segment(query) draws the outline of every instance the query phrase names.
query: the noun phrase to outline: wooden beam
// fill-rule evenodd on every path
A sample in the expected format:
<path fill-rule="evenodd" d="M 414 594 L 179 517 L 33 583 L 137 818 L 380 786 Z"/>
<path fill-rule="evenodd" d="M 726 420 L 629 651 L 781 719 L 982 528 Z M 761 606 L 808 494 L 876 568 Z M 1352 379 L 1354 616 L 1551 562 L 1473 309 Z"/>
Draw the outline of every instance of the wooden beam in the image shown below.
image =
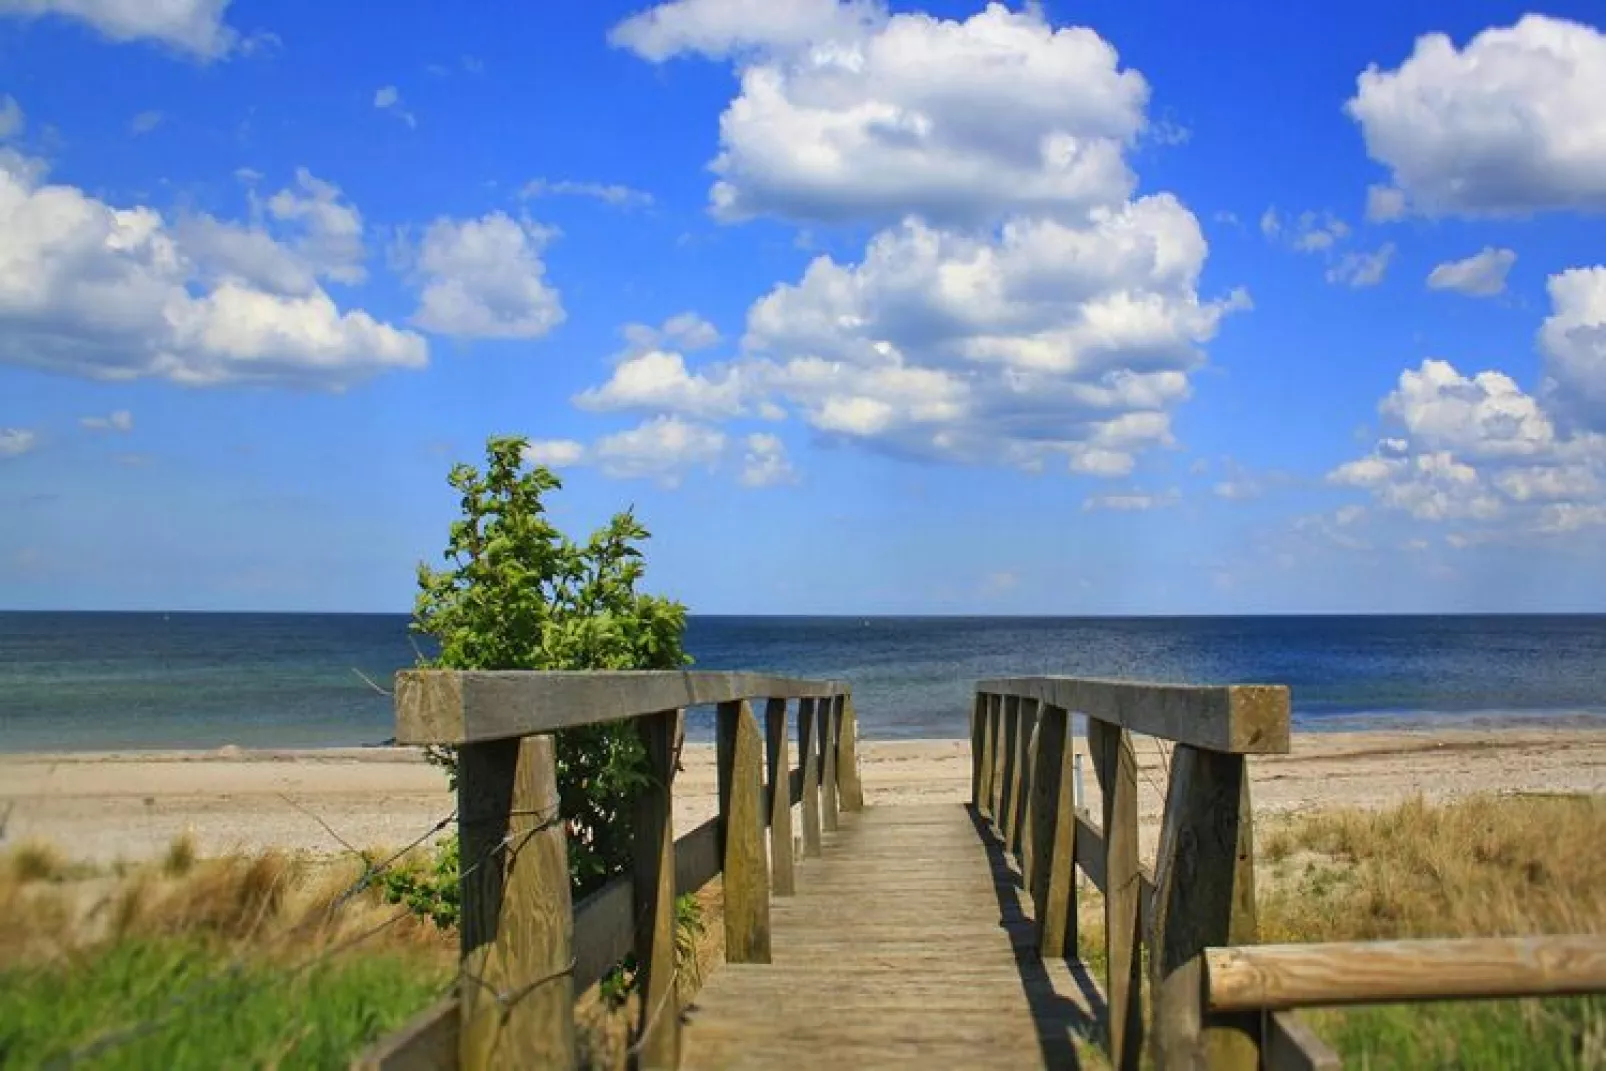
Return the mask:
<path fill-rule="evenodd" d="M 573 945 L 575 962 L 574 977 L 575 993 L 582 993 L 634 950 L 635 930 L 633 915 L 633 881 L 627 874 L 614 879 L 576 904 Z"/>
<path fill-rule="evenodd" d="M 722 865 L 721 819 L 717 814 L 675 841 L 674 861 L 675 893 L 677 897 L 695 893 L 719 875 Z"/>
<path fill-rule="evenodd" d="M 722 868 L 726 961 L 730 963 L 771 963 L 769 876 L 764 840 L 763 745 L 754 715 L 747 701 L 736 701 L 719 705 L 717 733 L 717 764 L 723 837 Z"/>
<path fill-rule="evenodd" d="M 1263 1067 L 1268 1071 L 1339 1071 L 1343 1063 L 1336 1052 L 1318 1037 L 1308 1024 L 1291 1011 L 1263 1012 L 1262 1041 Z"/>
<path fill-rule="evenodd" d="M 1005 813 L 1005 801 L 1007 797 L 1006 765 L 1010 747 L 1007 735 L 1007 721 L 1005 715 L 1005 701 L 1002 695 L 994 695 L 989 697 L 992 703 L 993 747 L 992 786 L 988 812 L 995 830 L 1002 830 Z"/>
<path fill-rule="evenodd" d="M 350 1071 L 456 1071 L 458 1064 L 460 1013 L 459 998 L 454 994 L 436 1002 L 414 1016 L 353 1061 Z"/>
<path fill-rule="evenodd" d="M 841 700 L 837 698 L 817 701 L 816 708 L 819 725 L 818 731 L 821 754 L 820 788 L 822 829 L 832 833 L 838 829 L 839 801 L 839 789 L 837 773 L 837 743 L 840 720 Z"/>
<path fill-rule="evenodd" d="M 767 702 L 765 737 L 768 780 L 768 816 L 772 889 L 775 896 L 792 896 L 795 892 L 795 875 L 792 838 L 787 707 L 786 699 L 771 699 Z"/>
<path fill-rule="evenodd" d="M 981 754 L 979 762 L 979 794 L 975 802 L 979 814 L 991 820 L 995 814 L 993 801 L 996 793 L 996 772 L 999 725 L 996 697 L 977 693 L 976 698 L 976 713 L 981 722 Z"/>
<path fill-rule="evenodd" d="M 1558 936 L 1353 942 L 1212 948 L 1205 953 L 1206 1006 L 1215 1011 L 1233 1011 L 1418 1001 L 1555 996 L 1606 992 L 1606 935 Z"/>
<path fill-rule="evenodd" d="M 1100 721 L 1088 721 L 1089 745 L 1102 791 L 1106 886 L 1105 890 L 1109 1048 L 1110 1064 L 1119 1071 L 1134 1071 L 1139 1066 L 1142 1043 L 1141 957 L 1139 953 L 1140 925 L 1140 865 L 1138 856 L 1137 765 L 1128 731 Z"/>
<path fill-rule="evenodd" d="M 460 927 L 462 992 L 459 1058 L 467 1071 L 508 1068 L 573 1068 L 576 1058 L 573 1012 L 572 911 L 564 827 L 559 814 L 553 737 L 545 735 L 465 746 L 459 753 L 458 800 L 462 873 Z"/>
<path fill-rule="evenodd" d="M 1024 876 L 1030 869 L 1027 856 L 1028 834 L 1026 827 L 1030 814 L 1029 803 L 1033 771 L 1032 756 L 1032 738 L 1035 731 L 1039 704 L 1034 700 L 1024 699 L 1019 702 L 1016 748 L 1016 785 L 1009 848 L 1016 857 Z"/>
<path fill-rule="evenodd" d="M 1077 815 L 1074 847 L 1076 862 L 1096 889 L 1103 893 L 1107 893 L 1106 854 L 1102 832 L 1093 825 L 1091 815 L 1081 810 Z M 1152 927 L 1152 916 L 1155 891 L 1153 870 L 1145 864 L 1139 864 L 1139 906 L 1143 932 L 1148 933 Z"/>
<path fill-rule="evenodd" d="M 668 710 L 636 719 L 637 730 L 647 758 L 647 771 L 650 782 L 637 801 L 632 873 L 635 955 L 637 967 L 638 1012 L 634 1029 L 637 1066 L 645 1068 L 677 1068 L 681 1049 L 675 930 L 678 916 L 675 909 L 677 853 L 673 835 L 673 785 L 678 711 Z"/>
<path fill-rule="evenodd" d="M 1253 944 L 1257 939 L 1251 804 L 1244 757 L 1183 746 L 1173 752 L 1155 876 L 1156 891 L 1149 935 L 1155 1062 L 1158 1067 L 1208 1066 L 1213 1071 L 1255 1071 L 1259 1066 L 1260 1017 L 1207 1010 L 1202 1007 L 1201 963 L 1207 947 Z"/>
<path fill-rule="evenodd" d="M 1017 795 L 1019 787 L 1019 749 L 1018 744 L 1020 699 L 1015 696 L 1003 696 L 1002 701 L 1002 723 L 1001 769 L 995 825 L 999 836 L 1007 851 L 1012 843 L 1014 822 L 1017 816 Z"/>
<path fill-rule="evenodd" d="M 1038 949 L 1044 957 L 1077 958 L 1075 864 L 1076 813 L 1074 808 L 1068 712 L 1046 705 L 1039 716 L 1036 762 L 1031 799 L 1032 815 L 1033 865 L 1027 878 L 1038 929 Z"/>
<path fill-rule="evenodd" d="M 800 700 L 798 718 L 799 760 L 803 775 L 801 807 L 804 858 L 818 857 L 821 853 L 821 821 L 819 791 L 818 734 L 818 721 L 815 714 L 816 700 L 805 698 Z"/>
<path fill-rule="evenodd" d="M 1287 687 L 1253 685 L 1201 686 L 1143 683 L 1047 676 L 985 680 L 975 685 L 978 692 L 1033 699 L 1133 731 L 1215 751 L 1248 754 L 1283 754 L 1289 751 L 1290 698 Z"/>
<path fill-rule="evenodd" d="M 987 760 L 987 697 L 977 692 L 973 699 L 970 721 L 970 733 L 972 768 L 971 787 L 971 804 L 980 813 L 985 813 L 984 802 L 985 798 L 984 791 L 987 779 L 984 774 Z"/>
<path fill-rule="evenodd" d="M 825 697 L 843 694 L 847 686 L 837 681 L 807 680 L 740 672 L 672 671 L 580 671 L 572 672 L 405 670 L 395 676 L 396 739 L 401 745 L 461 744 L 549 732 L 575 726 L 613 722 L 666 710 L 751 699 Z"/>
<path fill-rule="evenodd" d="M 838 758 L 837 763 L 841 809 L 847 811 L 861 811 L 864 806 L 864 799 L 857 745 L 858 737 L 858 723 L 852 693 L 841 696 L 842 710 L 838 731 Z"/>

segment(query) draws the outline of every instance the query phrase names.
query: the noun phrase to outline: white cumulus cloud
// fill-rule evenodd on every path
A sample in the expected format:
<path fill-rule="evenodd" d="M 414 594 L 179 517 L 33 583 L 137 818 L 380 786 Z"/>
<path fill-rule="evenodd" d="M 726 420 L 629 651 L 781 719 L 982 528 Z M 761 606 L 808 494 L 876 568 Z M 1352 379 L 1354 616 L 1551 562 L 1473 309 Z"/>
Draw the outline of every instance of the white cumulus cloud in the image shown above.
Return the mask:
<path fill-rule="evenodd" d="M 716 215 L 728 221 L 766 214 L 807 221 L 894 219 L 913 211 L 935 221 L 976 223 L 1010 210 L 1078 215 L 1093 207 L 1121 203 L 1135 185 L 1123 153 L 1145 127 L 1146 81 L 1135 71 L 1120 69 L 1115 49 L 1090 28 L 1052 28 L 1035 6 L 1016 12 L 994 3 L 963 22 L 917 13 L 889 15 L 876 4 L 770 4 L 745 0 L 676 0 L 617 26 L 613 40 L 655 61 L 682 52 L 737 57 L 742 89 L 722 115 L 711 202 Z"/>
<path fill-rule="evenodd" d="M 205 61 L 221 58 L 241 43 L 239 34 L 224 21 L 230 0 L 0 0 L 0 14 L 25 17 L 53 16 L 67 18 L 87 24 L 108 39 L 117 42 L 144 40 L 158 42 Z"/>
<path fill-rule="evenodd" d="M 1588 24 L 1529 14 L 1511 26 L 1486 28 L 1461 48 L 1441 32 L 1417 39 L 1412 54 L 1395 70 L 1371 66 L 1359 76 L 1356 93 L 1345 109 L 1360 124 L 1369 155 L 1390 169 L 1392 185 L 1411 209 L 1427 215 L 1519 214 L 1549 209 L 1606 210 L 1606 43 L 1606 35 Z"/>
<path fill-rule="evenodd" d="M 726 449 L 726 435 L 718 429 L 672 416 L 658 416 L 634 428 L 602 437 L 591 450 L 595 462 L 606 475 L 618 478 L 650 478 L 665 487 L 676 487 L 692 468 L 714 468 Z"/>
<path fill-rule="evenodd" d="M 421 302 L 411 321 L 426 330 L 442 334 L 484 338 L 533 338 L 543 336 L 566 319 L 558 292 L 547 283 L 541 253 L 550 234 L 533 223 L 517 220 L 499 211 L 476 219 L 458 220 L 441 217 L 426 228 L 416 255 L 416 270 L 422 282 Z"/>
<path fill-rule="evenodd" d="M 1551 404 L 1564 416 L 1596 431 L 1606 432 L 1606 266 L 1568 270 L 1552 276 L 1547 283 L 1553 310 L 1539 331 L 1539 344 L 1545 360 L 1546 390 Z"/>
<path fill-rule="evenodd" d="M 530 440 L 523 452 L 524 460 L 529 463 L 555 469 L 573 466 L 581 463 L 585 457 L 585 448 L 580 442 L 569 439 Z"/>
<path fill-rule="evenodd" d="M 143 205 L 120 210 L 72 186 L 45 183 L 42 161 L 0 156 L 0 361 L 100 379 L 164 378 L 191 386 L 240 382 L 341 387 L 391 368 L 420 368 L 428 362 L 424 338 L 380 322 L 362 310 L 343 311 L 316 285 L 291 294 L 267 289 L 232 271 L 210 275 L 185 245 L 185 232 L 170 227 L 158 211 Z"/>
<path fill-rule="evenodd" d="M 773 486 L 795 482 L 797 475 L 788 457 L 784 443 L 779 437 L 768 433 L 753 433 L 746 437 L 740 480 L 743 485 L 754 488 Z"/>
<path fill-rule="evenodd" d="M 1427 278 L 1427 287 L 1437 290 L 1449 290 L 1476 297 L 1493 297 L 1505 292 L 1507 276 L 1517 257 L 1513 250 L 1486 246 L 1478 253 L 1460 260 L 1441 263 L 1435 266 Z"/>

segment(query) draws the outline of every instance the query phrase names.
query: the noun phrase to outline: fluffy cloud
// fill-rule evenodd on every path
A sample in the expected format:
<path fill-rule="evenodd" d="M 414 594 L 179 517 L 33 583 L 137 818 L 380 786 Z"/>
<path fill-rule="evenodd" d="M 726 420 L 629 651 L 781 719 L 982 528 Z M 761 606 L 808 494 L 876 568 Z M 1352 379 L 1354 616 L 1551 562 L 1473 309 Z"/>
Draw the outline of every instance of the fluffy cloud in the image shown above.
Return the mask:
<path fill-rule="evenodd" d="M 766 214 L 807 221 L 894 219 L 912 211 L 936 222 L 978 223 L 1014 210 L 1074 216 L 1123 201 L 1135 185 L 1123 152 L 1144 128 L 1148 87 L 1139 73 L 1119 70 L 1116 51 L 1089 28 L 1053 29 L 1035 6 L 1015 13 L 996 3 L 962 22 L 913 13 L 889 16 L 876 4 L 767 4 L 744 0 L 676 0 L 617 26 L 613 40 L 654 61 L 682 52 L 738 57 L 742 90 L 722 115 L 711 202 L 716 215 L 728 221 Z"/>
<path fill-rule="evenodd" d="M 32 450 L 36 444 L 36 434 L 31 430 L 16 428 L 0 428 L 0 459 L 16 457 Z"/>
<path fill-rule="evenodd" d="M 714 468 L 726 449 L 726 435 L 717 429 L 671 416 L 659 416 L 631 429 L 602 437 L 591 450 L 595 462 L 606 475 L 618 478 L 651 478 L 666 487 L 676 487 L 691 468 Z"/>
<path fill-rule="evenodd" d="M 1033 466 L 1060 455 L 1077 471 L 1103 475 L 1129 472 L 1135 451 L 1170 442 L 1168 409 L 1189 394 L 1188 373 L 1202 361 L 1199 347 L 1240 299 L 1203 303 L 1195 291 L 1206 248 L 1195 218 L 1173 198 L 1162 194 L 1099 213 L 1084 227 L 1046 219 L 1013 221 L 994 239 L 939 230 L 912 219 L 875 237 L 860 264 L 843 265 L 825 256 L 814 261 L 797 284 L 779 286 L 750 309 L 745 347 L 762 358 L 752 375 L 798 407 L 816 429 L 910 453 L 971 461 L 1002 461 Z"/>
<path fill-rule="evenodd" d="M 27 17 L 50 15 L 68 18 L 88 24 L 105 37 L 116 42 L 147 40 L 161 43 L 204 60 L 216 59 L 225 55 L 240 42 L 239 34 L 224 22 L 229 0 L 64 0 L 0 0 L 0 14 Z"/>
<path fill-rule="evenodd" d="M 574 440 L 566 439 L 532 440 L 525 448 L 523 455 L 526 462 L 551 468 L 569 467 L 581 463 L 585 456 L 584 445 Z"/>
<path fill-rule="evenodd" d="M 614 206 L 624 208 L 643 208 L 651 206 L 655 200 L 650 193 L 623 185 L 571 180 L 550 180 L 539 178 L 532 180 L 521 189 L 520 197 L 530 199 L 546 196 L 571 196 L 595 199 Z"/>
<path fill-rule="evenodd" d="M 543 336 L 566 319 L 558 292 L 547 284 L 541 252 L 550 234 L 531 222 L 521 222 L 501 212 L 493 212 L 474 220 L 438 219 L 425 230 L 416 258 L 416 270 L 423 283 L 420 304 L 411 321 L 426 330 L 449 335 L 486 338 L 533 338 Z"/>
<path fill-rule="evenodd" d="M 1417 369 L 1403 372 L 1395 389 L 1378 406 L 1390 433 L 1367 456 L 1345 463 L 1328 474 L 1331 483 L 1367 490 L 1379 504 L 1426 522 L 1460 522 L 1492 530 L 1496 525 L 1513 534 L 1569 532 L 1589 523 L 1606 501 L 1606 437 L 1588 433 L 1568 435 L 1560 432 L 1538 400 L 1501 372 L 1486 371 L 1467 378 L 1447 362 L 1429 359 Z"/>
<path fill-rule="evenodd" d="M 1370 67 L 1358 77 L 1357 93 L 1345 108 L 1360 124 L 1370 156 L 1392 170 L 1392 184 L 1410 207 L 1423 214 L 1513 214 L 1549 209 L 1606 210 L 1606 113 L 1599 103 L 1606 98 L 1606 35 L 1586 24 L 1529 14 L 1512 26 L 1485 29 L 1460 49 L 1443 33 L 1420 36 L 1410 57 L 1394 71 Z"/>
<path fill-rule="evenodd" d="M 170 228 L 158 212 L 146 206 L 119 210 L 70 186 L 44 183 L 44 164 L 15 156 L 0 159 L 0 361 L 102 379 L 158 377 L 193 385 L 245 382 L 341 387 L 390 368 L 418 368 L 427 364 L 427 345 L 421 337 L 379 322 L 361 310 L 344 312 L 316 285 L 291 294 L 264 289 L 237 273 L 208 273 L 185 245 L 185 233 Z"/>
<path fill-rule="evenodd" d="M 749 487 L 765 487 L 795 482 L 797 475 L 790 462 L 783 442 L 779 437 L 765 432 L 747 435 L 740 479 L 742 484 Z"/>
<path fill-rule="evenodd" d="M 1491 297 L 1504 293 L 1507 276 L 1516 259 L 1515 251 L 1486 246 L 1478 253 L 1461 260 L 1441 263 L 1433 269 L 1427 279 L 1427 287 L 1437 290 L 1449 290 L 1476 297 Z"/>
<path fill-rule="evenodd" d="M 1371 222 L 1392 222 L 1404 218 L 1407 213 L 1405 193 L 1395 187 L 1379 184 L 1368 186 L 1366 208 L 1366 219 Z"/>
<path fill-rule="evenodd" d="M 116 410 L 105 416 L 86 416 L 79 419 L 80 426 L 92 431 L 113 431 L 125 433 L 131 431 L 133 427 L 133 418 L 131 412 L 127 410 Z"/>
<path fill-rule="evenodd" d="M 1131 472 L 1141 451 L 1171 444 L 1170 419 L 1224 314 L 1249 303 L 1245 294 L 1207 301 L 1197 291 L 1207 246 L 1194 215 L 1169 193 L 1131 199 L 1135 180 L 1125 155 L 1148 127 L 1146 85 L 1093 30 L 1053 27 L 1035 4 L 1014 12 L 997 3 L 964 20 L 890 13 L 878 3 L 675 0 L 620 24 L 613 41 L 657 62 L 685 52 L 733 60 L 741 87 L 722 117 L 712 209 L 724 220 L 769 215 L 810 222 L 863 221 L 881 225 L 859 257 L 818 256 L 796 281 L 779 284 L 750 307 L 738 357 L 724 364 L 690 369 L 675 347 L 641 340 L 607 383 L 581 396 L 581 404 L 674 413 L 711 420 L 727 415 L 799 416 L 818 433 L 902 455 L 1120 476 Z"/>
<path fill-rule="evenodd" d="M 1326 273 L 1327 282 L 1358 288 L 1372 287 L 1381 283 L 1396 250 L 1394 243 L 1386 242 L 1372 253 L 1350 252 L 1341 257 Z"/>
<path fill-rule="evenodd" d="M 1550 277 L 1548 284 L 1553 310 L 1540 329 L 1539 342 L 1545 361 L 1547 398 L 1561 415 L 1595 431 L 1606 432 L 1606 267 L 1569 270 Z"/>
<path fill-rule="evenodd" d="M 205 214 L 180 217 L 174 227 L 175 237 L 202 277 L 215 281 L 230 280 L 285 296 L 307 296 L 316 291 L 319 279 L 356 285 L 366 278 L 362 214 L 342 198 L 338 187 L 313 176 L 305 168 L 297 170 L 295 187 L 282 190 L 264 201 L 252 195 L 253 219 L 249 222 L 222 221 Z"/>

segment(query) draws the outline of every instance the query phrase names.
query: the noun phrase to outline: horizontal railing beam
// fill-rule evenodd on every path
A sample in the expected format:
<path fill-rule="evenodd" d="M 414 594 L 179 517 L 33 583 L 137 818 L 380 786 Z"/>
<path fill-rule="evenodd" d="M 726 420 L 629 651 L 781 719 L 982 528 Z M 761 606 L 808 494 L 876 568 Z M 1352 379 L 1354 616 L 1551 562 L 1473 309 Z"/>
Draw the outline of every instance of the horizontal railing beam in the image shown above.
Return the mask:
<path fill-rule="evenodd" d="M 1205 1004 L 1214 1012 L 1420 1001 L 1551 996 L 1606 992 L 1606 935 L 1580 935 L 1271 945 L 1213 948 L 1206 951 Z"/>
<path fill-rule="evenodd" d="M 456 745 L 543 733 L 579 726 L 607 723 L 669 710 L 744 700 L 835 697 L 849 691 L 845 681 L 800 679 L 745 672 L 693 671 L 466 671 L 425 669 L 400 671 L 395 678 L 396 740 L 403 745 Z"/>
<path fill-rule="evenodd" d="M 1248 685 L 1202 686 L 1115 681 L 1057 676 L 986 679 L 976 684 L 977 693 L 1018 697 L 1052 705 L 1139 733 L 1209 750 L 1240 754 L 1283 754 L 1289 752 L 1290 692 L 1286 686 Z"/>

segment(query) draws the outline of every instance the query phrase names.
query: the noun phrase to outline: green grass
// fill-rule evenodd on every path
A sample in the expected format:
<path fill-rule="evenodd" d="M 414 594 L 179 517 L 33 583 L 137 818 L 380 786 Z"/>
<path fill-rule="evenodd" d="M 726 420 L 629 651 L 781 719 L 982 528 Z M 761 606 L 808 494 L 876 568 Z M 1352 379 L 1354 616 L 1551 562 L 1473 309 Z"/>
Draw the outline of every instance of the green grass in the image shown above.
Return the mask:
<path fill-rule="evenodd" d="M 1346 1069 L 1408 1068 L 1423 1071 L 1454 1068 L 1469 1071 L 1565 1071 L 1606 1068 L 1606 997 L 1528 1001 L 1500 1001 L 1388 1006 L 1302 1013 L 1319 1034 L 1343 1056 Z"/>
<path fill-rule="evenodd" d="M 399 1024 L 435 997 L 448 981 L 450 969 L 435 958 L 416 952 L 390 950 L 348 954 L 298 974 L 269 957 L 253 959 L 236 975 L 226 975 L 232 956 L 218 943 L 186 937 L 125 940 L 52 967 L 0 969 L 0 1068 L 38 1068 L 112 1031 L 154 1020 L 158 1026 L 77 1066 L 124 1069 L 318 1068 L 344 1068 L 364 1046 Z M 175 1005 L 176 998 L 198 992 L 194 1000 Z"/>

